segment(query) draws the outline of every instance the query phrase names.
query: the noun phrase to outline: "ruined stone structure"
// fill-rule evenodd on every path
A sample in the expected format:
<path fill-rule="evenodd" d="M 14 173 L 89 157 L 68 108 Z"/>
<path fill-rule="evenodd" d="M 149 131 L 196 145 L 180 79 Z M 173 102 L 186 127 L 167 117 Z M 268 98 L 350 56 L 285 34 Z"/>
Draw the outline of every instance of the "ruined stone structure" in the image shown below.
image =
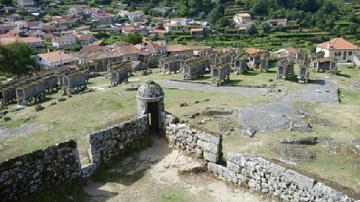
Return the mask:
<path fill-rule="evenodd" d="M 23 84 L 17 87 L 16 89 L 16 93 L 17 103 L 20 104 L 28 105 L 29 104 L 33 101 L 38 102 L 40 102 L 45 99 L 45 83 L 43 80 L 39 81 L 40 80 L 36 80 L 29 83 Z"/>
<path fill-rule="evenodd" d="M 309 69 L 306 65 L 300 65 L 300 68 L 298 78 L 299 82 L 308 83 L 309 78 L 310 74 Z"/>
<path fill-rule="evenodd" d="M 80 70 L 73 72 L 65 73 L 62 78 L 63 88 L 64 86 L 64 92 L 72 94 L 73 92 L 85 89 L 87 86 L 88 81 L 89 77 L 89 72 L 86 70 Z"/>
<path fill-rule="evenodd" d="M 192 80 L 197 79 L 201 77 L 203 77 L 204 74 L 208 64 L 206 59 L 198 59 L 185 64 L 184 64 L 183 68 L 184 79 Z"/>
<path fill-rule="evenodd" d="M 233 59 L 233 69 L 235 70 L 236 74 L 242 74 L 248 71 L 247 61 L 246 57 L 242 56 L 240 56 Z"/>
<path fill-rule="evenodd" d="M 294 63 L 285 59 L 282 59 L 282 60 L 278 62 L 277 67 L 277 79 L 291 79 L 294 75 Z"/>
<path fill-rule="evenodd" d="M 33 101 L 38 102 L 44 99 L 46 94 L 52 93 L 53 91 L 58 89 L 59 85 L 59 79 L 57 71 L 51 70 L 45 71 L 37 72 L 32 75 L 16 78 L 8 83 L 0 85 L 0 98 L 3 106 L 11 103 L 16 100 L 20 104 L 29 104 Z"/>
<path fill-rule="evenodd" d="M 259 64 L 257 64 L 255 65 L 259 67 L 262 72 L 267 72 L 269 68 L 269 53 L 267 52 L 265 52 L 260 55 L 260 59 Z"/>
<path fill-rule="evenodd" d="M 158 84 L 151 80 L 147 80 L 143 85 L 139 87 L 137 94 L 137 115 L 140 116 L 147 115 L 149 123 L 150 131 L 154 133 L 158 133 L 162 134 L 165 130 L 164 126 L 165 122 L 164 105 L 164 93 L 162 89 Z"/>
<path fill-rule="evenodd" d="M 224 84 L 225 82 L 230 80 L 230 67 L 227 65 L 229 64 L 222 64 L 215 66 L 211 68 L 212 84 L 216 86 L 220 86 Z"/>
<path fill-rule="evenodd" d="M 111 86 L 115 86 L 123 82 L 128 82 L 129 74 L 131 70 L 132 64 L 132 62 L 131 61 L 127 61 L 120 63 L 112 65 L 111 65 L 109 69 L 110 69 L 111 82 Z"/>
<path fill-rule="evenodd" d="M 171 73 L 177 73 L 181 68 L 181 59 L 174 57 L 168 57 L 164 58 L 161 58 L 159 61 L 159 66 L 162 72 Z"/>

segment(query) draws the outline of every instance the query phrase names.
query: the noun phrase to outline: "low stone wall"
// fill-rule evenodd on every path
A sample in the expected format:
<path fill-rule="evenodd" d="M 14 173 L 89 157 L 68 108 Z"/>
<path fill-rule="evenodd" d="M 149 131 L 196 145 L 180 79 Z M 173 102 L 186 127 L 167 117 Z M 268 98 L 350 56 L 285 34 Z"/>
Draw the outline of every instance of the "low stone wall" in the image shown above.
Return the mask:
<path fill-rule="evenodd" d="M 81 176 L 81 169 L 78 150 L 76 142 L 71 140 L 63 143 L 54 145 L 42 150 L 35 151 L 16 158 L 5 161 L 0 164 L 0 201 L 15 201 L 20 199 L 21 197 L 30 193 L 46 189 L 63 182 L 75 180 Z"/>
<path fill-rule="evenodd" d="M 167 117 L 166 136 L 168 141 L 171 146 L 185 152 L 190 155 L 197 157 L 195 158 L 203 159 L 207 161 L 216 163 L 220 161 L 222 157 L 222 147 L 221 149 L 222 141 L 222 137 L 207 133 L 208 132 L 201 131 L 197 129 L 192 128 L 185 124 L 174 123 L 174 118 L 168 115 Z"/>
<path fill-rule="evenodd" d="M 90 164 L 83 167 L 83 177 L 87 177 L 93 174 L 100 164 L 105 163 L 109 163 L 112 159 L 120 156 L 126 154 L 126 152 L 132 151 L 135 149 L 140 148 L 149 142 L 149 136 L 148 119 L 146 115 L 123 123 L 118 124 L 108 128 L 98 131 L 92 133 L 87 136 L 88 141 L 89 155 L 91 162 Z"/>
<path fill-rule="evenodd" d="M 218 177 L 232 183 L 240 185 L 261 193 L 276 197 L 284 201 L 325 201 L 350 202 L 355 201 L 344 194 L 324 184 L 306 176 L 300 174 L 292 170 L 285 168 L 260 157 L 235 153 L 228 153 L 226 166 L 220 165 L 213 163 L 208 163 L 208 170 L 213 173 Z"/>

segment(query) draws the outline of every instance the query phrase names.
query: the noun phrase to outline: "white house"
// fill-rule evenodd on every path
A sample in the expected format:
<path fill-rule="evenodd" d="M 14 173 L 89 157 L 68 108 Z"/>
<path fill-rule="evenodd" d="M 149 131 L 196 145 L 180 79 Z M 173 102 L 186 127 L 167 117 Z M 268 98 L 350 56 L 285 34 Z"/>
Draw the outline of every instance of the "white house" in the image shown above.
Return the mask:
<path fill-rule="evenodd" d="M 240 14 L 236 14 L 233 18 L 233 21 L 236 26 L 244 25 L 251 21 L 251 15 L 248 13 L 238 13 Z"/>
<path fill-rule="evenodd" d="M 50 69 L 63 66 L 64 65 L 72 65 L 77 63 L 77 58 L 72 55 L 65 53 L 61 51 L 57 51 L 53 52 L 50 52 L 36 55 L 36 56 L 35 60 L 37 65 L 45 69 Z"/>
<path fill-rule="evenodd" d="M 325 57 L 331 57 L 336 59 L 338 64 L 339 63 L 351 63 L 353 60 L 353 55 L 355 54 L 359 54 L 360 52 L 360 48 L 352 43 L 342 38 L 335 38 L 331 40 L 317 45 L 316 49 L 316 53 L 320 52 L 324 52 L 325 54 L 324 58 Z"/>
<path fill-rule="evenodd" d="M 33 7 L 35 4 L 33 0 L 18 0 L 17 3 L 19 7 Z"/>

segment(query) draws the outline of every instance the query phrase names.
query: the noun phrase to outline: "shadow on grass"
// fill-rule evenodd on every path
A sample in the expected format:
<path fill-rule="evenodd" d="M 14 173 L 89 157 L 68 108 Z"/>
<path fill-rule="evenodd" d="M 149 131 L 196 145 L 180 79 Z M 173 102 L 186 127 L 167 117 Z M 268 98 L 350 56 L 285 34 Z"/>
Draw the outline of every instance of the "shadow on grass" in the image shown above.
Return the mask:
<path fill-rule="evenodd" d="M 346 74 L 339 72 L 338 71 L 337 75 L 343 77 L 347 78 L 351 78 L 351 75 Z"/>
<path fill-rule="evenodd" d="M 320 85 L 325 85 L 326 81 L 322 79 L 315 79 L 313 80 L 309 80 L 309 83 Z"/>
<path fill-rule="evenodd" d="M 243 75 L 250 76 L 256 76 L 260 73 L 259 72 L 253 71 L 246 71 L 248 72 L 244 72 Z"/>
<path fill-rule="evenodd" d="M 230 80 L 225 82 L 225 87 L 227 85 L 231 85 L 229 86 L 234 85 L 239 85 L 240 84 L 242 80 L 240 79 L 232 79 Z"/>

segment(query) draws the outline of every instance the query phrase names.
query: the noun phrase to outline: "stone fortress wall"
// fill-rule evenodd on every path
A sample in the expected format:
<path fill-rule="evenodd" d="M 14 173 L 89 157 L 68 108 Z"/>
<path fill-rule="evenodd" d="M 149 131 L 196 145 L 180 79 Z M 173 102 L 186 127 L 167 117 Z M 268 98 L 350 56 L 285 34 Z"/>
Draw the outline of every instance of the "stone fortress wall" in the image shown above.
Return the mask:
<path fill-rule="evenodd" d="M 260 157 L 250 155 L 235 153 L 227 153 L 227 161 L 223 162 L 221 158 L 222 156 L 222 146 L 221 136 L 215 135 L 192 128 L 185 124 L 178 123 L 178 119 L 168 114 L 166 118 L 167 130 L 166 137 L 170 145 L 175 148 L 185 152 L 190 155 L 205 161 L 207 164 L 207 170 L 212 173 L 217 177 L 233 184 L 241 186 L 268 196 L 277 198 L 282 201 L 301 202 L 321 201 L 346 202 L 354 202 L 356 201 L 345 194 L 334 189 L 328 186 L 323 183 L 292 170 Z"/>
<path fill-rule="evenodd" d="M 25 195 L 39 190 L 43 190 L 66 181 L 71 181 L 81 176 L 81 169 L 77 144 L 75 141 L 69 141 L 51 146 L 43 150 L 39 150 L 5 161 L 0 164 L 0 201 L 17 201 L 21 195 Z"/>
<path fill-rule="evenodd" d="M 59 184 L 91 176 L 101 164 L 107 164 L 113 159 L 118 157 L 128 152 L 131 152 L 144 146 L 149 142 L 148 124 L 147 123 L 148 119 L 147 116 L 141 116 L 136 118 L 87 135 L 88 151 L 91 163 L 87 165 L 82 166 L 79 159 L 79 153 L 76 142 L 72 140 L 51 146 L 43 150 L 38 150 L 0 163 L 0 201 L 15 201 L 21 199 L 22 196 L 35 192 L 45 190 Z"/>

